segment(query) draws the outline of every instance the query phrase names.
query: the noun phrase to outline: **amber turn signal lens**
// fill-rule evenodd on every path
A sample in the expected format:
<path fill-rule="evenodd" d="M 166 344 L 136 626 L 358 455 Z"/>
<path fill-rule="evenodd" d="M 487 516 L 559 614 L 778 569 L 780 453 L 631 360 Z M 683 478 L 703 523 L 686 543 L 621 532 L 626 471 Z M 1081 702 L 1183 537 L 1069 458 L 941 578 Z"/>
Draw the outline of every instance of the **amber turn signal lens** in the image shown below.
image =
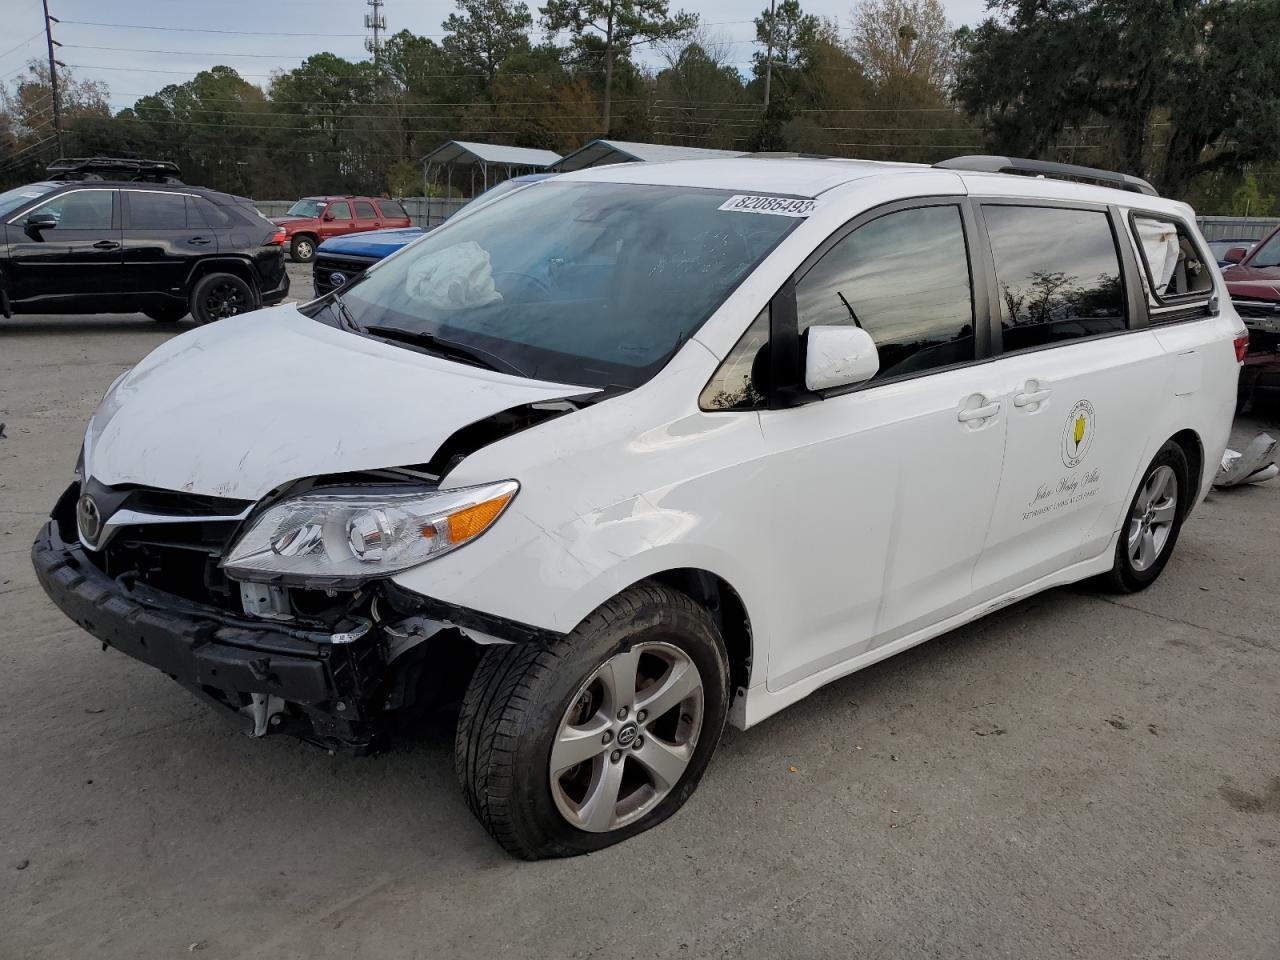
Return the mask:
<path fill-rule="evenodd" d="M 512 498 L 513 494 L 508 494 L 466 508 L 448 516 L 449 541 L 453 544 L 460 544 L 480 534 L 495 520 Z"/>

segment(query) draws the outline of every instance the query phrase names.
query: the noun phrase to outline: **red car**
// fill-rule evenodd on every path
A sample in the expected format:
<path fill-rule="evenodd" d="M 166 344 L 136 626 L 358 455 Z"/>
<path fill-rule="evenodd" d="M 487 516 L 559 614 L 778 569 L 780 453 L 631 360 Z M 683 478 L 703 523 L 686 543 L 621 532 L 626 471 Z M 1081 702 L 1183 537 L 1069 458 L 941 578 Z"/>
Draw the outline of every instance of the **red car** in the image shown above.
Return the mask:
<path fill-rule="evenodd" d="M 1223 270 L 1223 276 L 1234 305 L 1250 334 L 1249 350 L 1240 376 L 1239 409 L 1256 400 L 1280 401 L 1280 226 L 1250 250 L 1243 246 L 1231 248 L 1223 257 L 1232 264 Z"/>
<path fill-rule="evenodd" d="M 296 202 L 284 217 L 274 218 L 273 222 L 285 229 L 288 248 L 292 259 L 297 262 L 311 262 L 319 243 L 331 237 L 378 229 L 408 227 L 413 224 L 401 204 L 393 200 L 356 196 L 304 197 Z"/>

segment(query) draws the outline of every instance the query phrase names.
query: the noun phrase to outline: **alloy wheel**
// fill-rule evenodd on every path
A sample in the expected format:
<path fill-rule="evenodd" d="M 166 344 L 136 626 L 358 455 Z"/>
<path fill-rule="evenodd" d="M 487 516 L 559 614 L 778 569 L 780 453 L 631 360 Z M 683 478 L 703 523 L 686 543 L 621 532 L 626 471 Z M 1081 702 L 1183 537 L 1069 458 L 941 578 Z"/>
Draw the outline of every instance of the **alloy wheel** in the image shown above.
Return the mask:
<path fill-rule="evenodd" d="M 1177 515 L 1179 490 L 1177 476 L 1169 465 L 1161 465 L 1152 472 L 1138 493 L 1130 515 L 1127 541 L 1129 557 L 1135 571 L 1141 572 L 1150 568 L 1162 554 L 1168 542 Z"/>
<path fill-rule="evenodd" d="M 234 283 L 224 281 L 216 284 L 209 290 L 205 298 L 206 309 L 211 318 L 218 319 L 234 316 L 244 312 L 247 306 L 247 300 L 244 290 Z"/>
<path fill-rule="evenodd" d="M 559 813 L 569 822 L 584 831 L 605 832 L 622 827 L 646 815 L 677 785 L 693 757 L 704 718 L 704 691 L 701 675 L 691 658 L 679 648 L 666 642 L 646 642 L 611 657 L 588 677 L 561 719 L 551 751 L 549 769 L 551 791 Z"/>

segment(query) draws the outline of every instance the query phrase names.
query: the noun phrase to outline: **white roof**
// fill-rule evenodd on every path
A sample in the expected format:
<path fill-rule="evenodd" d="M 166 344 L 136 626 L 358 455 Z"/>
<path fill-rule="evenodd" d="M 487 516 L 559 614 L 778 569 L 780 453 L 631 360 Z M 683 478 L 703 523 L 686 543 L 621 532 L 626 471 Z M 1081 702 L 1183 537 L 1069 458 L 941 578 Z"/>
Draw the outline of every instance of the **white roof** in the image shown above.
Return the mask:
<path fill-rule="evenodd" d="M 480 163 L 545 168 L 557 162 L 561 158 L 554 151 L 474 142 L 452 140 L 443 144 L 424 157 L 424 162 L 436 164 L 452 163 L 471 164 Z"/>
<path fill-rule="evenodd" d="M 597 139 L 574 151 L 567 154 L 556 163 L 556 169 L 562 171 L 576 170 L 598 165 L 632 162 L 660 162 L 690 159 L 706 159 L 718 157 L 740 157 L 746 155 L 741 151 L 726 150 L 614 140 Z"/>
<path fill-rule="evenodd" d="M 967 192 L 978 195 L 1074 200 L 1188 214 L 1190 209 L 1180 202 L 1119 189 L 1058 179 L 1011 174 L 997 174 L 938 168 L 930 165 L 844 159 L 819 159 L 744 155 L 727 159 L 685 160 L 662 163 L 633 163 L 598 166 L 558 175 L 557 180 L 613 182 L 714 188 L 742 192 L 813 197 L 850 182 L 885 176 L 920 176 L 922 190 L 930 189 L 926 181 L 936 182 L 944 176 L 957 178 Z"/>
<path fill-rule="evenodd" d="M 726 159 L 683 160 L 661 163 L 634 163 L 599 166 L 560 175 L 557 179 L 573 181 L 592 181 L 720 188 L 739 191 L 812 197 L 849 181 L 879 174 L 932 168 L 911 164 L 898 164 L 856 160 L 752 157 L 748 154 Z"/>

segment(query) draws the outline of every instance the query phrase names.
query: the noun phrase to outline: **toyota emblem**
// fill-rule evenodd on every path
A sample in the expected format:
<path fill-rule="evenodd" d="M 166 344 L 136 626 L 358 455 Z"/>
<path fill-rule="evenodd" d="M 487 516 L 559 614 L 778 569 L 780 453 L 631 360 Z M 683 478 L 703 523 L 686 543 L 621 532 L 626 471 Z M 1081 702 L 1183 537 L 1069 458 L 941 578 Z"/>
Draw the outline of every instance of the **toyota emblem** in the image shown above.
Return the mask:
<path fill-rule="evenodd" d="M 98 506 L 93 498 L 86 494 L 79 498 L 76 508 L 76 515 L 78 531 L 87 544 L 91 545 L 95 544 L 101 531 L 102 520 Z"/>

